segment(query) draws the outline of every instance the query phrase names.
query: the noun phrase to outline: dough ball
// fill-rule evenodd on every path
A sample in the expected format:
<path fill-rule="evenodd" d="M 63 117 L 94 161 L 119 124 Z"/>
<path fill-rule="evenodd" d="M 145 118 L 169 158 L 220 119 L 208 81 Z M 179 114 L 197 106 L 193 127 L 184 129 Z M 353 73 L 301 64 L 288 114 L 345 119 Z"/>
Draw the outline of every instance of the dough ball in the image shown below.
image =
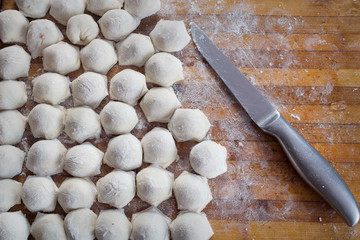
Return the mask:
<path fill-rule="evenodd" d="M 168 166 L 179 157 L 177 155 L 177 150 L 174 139 L 171 134 L 167 129 L 159 127 L 155 127 L 144 136 L 141 141 L 144 153 L 144 162 L 158 164 L 162 167 L 166 168 Z"/>
<path fill-rule="evenodd" d="M 37 212 L 41 211 L 48 212 L 54 211 L 55 209 L 57 198 L 58 189 L 54 182 L 50 177 L 28 176 L 24 184 L 22 189 L 21 196 L 23 202 L 28 210 L 32 212 Z"/>
<path fill-rule="evenodd" d="M 0 111 L 0 145 L 12 145 L 16 144 L 20 142 L 24 132 L 27 120 L 27 118 L 22 115 L 19 111 L 15 110 L 8 110 L 4 111 Z"/>
<path fill-rule="evenodd" d="M 144 66 L 145 62 L 153 55 L 155 51 L 152 43 L 150 37 L 141 34 L 131 33 L 127 38 L 123 40 L 116 44 L 116 48 L 119 64 L 120 65 L 132 65 L 140 67 Z"/>
<path fill-rule="evenodd" d="M 87 6 L 87 10 L 97 15 L 99 15 L 101 16 L 109 10 L 114 9 L 121 9 L 123 5 L 124 0 L 88 0 Z"/>
<path fill-rule="evenodd" d="M 27 240 L 30 234 L 30 225 L 24 214 L 20 211 L 16 212 L 8 212 L 0 213 L 0 236 L 2 240 Z"/>
<path fill-rule="evenodd" d="M 44 17 L 49 9 L 52 2 L 52 0 L 15 0 L 16 4 L 21 12 L 26 16 L 32 18 L 40 18 Z"/>
<path fill-rule="evenodd" d="M 184 79 L 183 74 L 183 70 L 181 61 L 172 55 L 168 53 L 157 53 L 148 60 L 145 65 L 145 73 L 147 82 L 153 83 L 161 86 L 166 87 L 170 86 L 177 81 Z"/>
<path fill-rule="evenodd" d="M 65 155 L 67 150 L 58 139 L 54 139 L 52 140 L 41 140 L 33 144 L 28 151 L 26 163 L 26 168 L 37 175 L 42 176 L 48 176 L 63 172 L 64 161 Z"/>
<path fill-rule="evenodd" d="M 83 14 L 86 6 L 86 0 L 53 0 L 53 1 L 50 8 L 50 15 L 56 19 L 60 24 L 65 25 L 66 25 L 68 20 L 73 16 L 80 14 Z"/>
<path fill-rule="evenodd" d="M 85 45 L 97 37 L 99 33 L 99 29 L 98 24 L 94 21 L 93 17 L 87 14 L 80 14 L 72 17 L 68 20 L 66 30 L 66 34 L 69 40 L 74 44 L 81 45 Z"/>
<path fill-rule="evenodd" d="M 140 167 L 142 164 L 142 147 L 140 141 L 135 137 L 129 133 L 127 134 L 121 135 L 111 139 L 108 144 L 107 150 L 106 150 L 104 158 L 104 163 L 111 167 L 116 169 L 120 169 L 126 171 L 133 170 Z"/>
<path fill-rule="evenodd" d="M 65 233 L 63 220 L 59 214 L 49 214 L 37 213 L 35 220 L 31 226 L 31 235 L 37 240 L 49 240 L 47 239 L 56 240 L 67 240 L 66 235 Z"/>
<path fill-rule="evenodd" d="M 177 109 L 173 115 L 168 125 L 168 129 L 172 132 L 177 142 L 192 141 L 200 141 L 204 138 L 211 126 L 209 121 L 205 115 L 201 110 L 197 109 Z"/>
<path fill-rule="evenodd" d="M 17 45 L 13 45 L 13 46 L 6 47 L 1 49 L 0 52 L 0 78 L 5 79 L 16 79 L 22 77 L 27 77 L 29 73 L 31 57 L 30 56 L 22 47 Z"/>
<path fill-rule="evenodd" d="M 98 193 L 98 202 L 105 203 L 117 208 L 122 208 L 130 202 L 134 198 L 136 189 L 135 184 L 135 173 L 131 171 L 127 172 L 120 170 L 114 170 L 101 178 L 97 181 L 96 186 Z"/>
<path fill-rule="evenodd" d="M 67 178 L 61 185 L 59 189 L 58 197 L 58 201 L 61 207 L 67 212 L 77 209 L 84 208 L 91 208 L 95 200 L 97 192 L 95 186 L 93 182 L 87 179 L 81 178 Z"/>
<path fill-rule="evenodd" d="M 23 106 L 27 101 L 27 95 L 25 82 L 20 81 L 8 80 L 4 80 L 0 82 L 0 110 L 10 110 L 19 108 Z"/>
<path fill-rule="evenodd" d="M 122 210 L 114 209 L 110 209 L 108 210 L 102 210 L 99 215 L 96 222 L 95 230 L 96 236 L 98 240 L 128 240 L 130 236 L 132 228 L 131 224 Z"/>
<path fill-rule="evenodd" d="M 98 107 L 103 99 L 108 95 L 107 84 L 107 76 L 92 72 L 85 72 L 78 77 L 70 83 L 73 99 L 74 105 L 77 106 L 85 105 L 89 106 L 94 109 Z"/>
<path fill-rule="evenodd" d="M 25 152 L 21 150 L 20 149 L 10 145 L 3 145 L 1 146 L 0 147 L 0 178 L 12 178 L 17 175 L 21 173 L 25 157 Z"/>
<path fill-rule="evenodd" d="M 88 45 L 81 49 L 80 54 L 81 61 L 83 65 L 83 68 L 87 71 L 92 71 L 100 73 L 106 75 L 109 70 L 116 64 L 117 58 L 115 50 L 112 42 L 107 41 L 100 39 L 93 39 Z"/>
<path fill-rule="evenodd" d="M 125 3 L 125 10 L 132 14 L 132 15 L 136 16 L 140 18 L 144 18 L 154 14 L 160 10 L 161 6 L 161 1 L 159 0 L 126 0 Z"/>
<path fill-rule="evenodd" d="M 79 49 L 76 47 L 64 42 L 59 42 L 43 49 L 43 61 L 44 69 L 51 72 L 56 72 L 65 75 L 71 72 L 78 70 L 80 67 L 80 62 Z"/>
<path fill-rule="evenodd" d="M 111 101 L 101 110 L 100 115 L 101 123 L 107 135 L 112 135 L 110 134 L 116 135 L 128 133 L 135 127 L 138 122 L 138 118 L 135 109 L 131 106 L 127 104 L 120 102 Z"/>
<path fill-rule="evenodd" d="M 11 179 L 2 179 L 4 180 L 0 180 L 0 212 L 5 212 L 15 205 L 21 203 L 21 195 L 22 185 L 21 183 Z"/>
<path fill-rule="evenodd" d="M 29 22 L 19 11 L 15 10 L 6 10 L 1 12 L 0 13 L 0 38 L 3 43 L 15 43 L 13 42 L 25 43 L 26 39 L 26 35 L 29 23 Z"/>
<path fill-rule="evenodd" d="M 85 208 L 81 209 L 75 210 L 67 214 L 64 220 L 64 225 L 66 234 L 69 240 L 88 239 L 94 239 L 95 237 L 94 230 L 95 232 L 95 226 L 97 218 L 97 216 L 92 210 Z"/>
<path fill-rule="evenodd" d="M 174 179 L 174 174 L 168 171 L 158 167 L 154 166 L 149 166 L 149 167 L 142 169 L 136 176 L 137 190 L 137 194 L 140 199 L 154 206 L 156 206 L 171 197 L 172 193 L 172 186 Z"/>
<path fill-rule="evenodd" d="M 78 177 L 87 177 L 94 176 L 100 174 L 100 170 L 104 153 L 90 143 L 83 143 L 83 144 L 75 146 L 69 149 L 66 155 L 65 160 L 64 168 L 67 172 L 73 176 Z"/>
<path fill-rule="evenodd" d="M 108 11 L 100 18 L 98 22 L 102 33 L 106 39 L 111 40 L 117 41 L 121 40 L 125 38 L 132 32 L 137 28 L 140 23 L 140 19 L 134 17 L 126 11 L 121 9 L 113 9 Z"/>
<path fill-rule="evenodd" d="M 118 100 L 126 103 L 132 106 L 135 106 L 140 98 L 148 91 L 146 84 L 145 76 L 139 72 L 135 71 L 131 69 L 124 69 L 113 77 L 110 82 L 110 98 L 113 100 Z"/>
<path fill-rule="evenodd" d="M 63 130 L 64 126 L 65 112 L 65 108 L 61 106 L 54 106 L 46 104 L 37 104 L 31 111 L 28 116 L 28 120 L 31 131 L 34 137 L 38 138 L 53 139 L 57 138 Z"/>
<path fill-rule="evenodd" d="M 45 73 L 37 77 L 32 80 L 34 100 L 39 103 L 46 103 L 54 105 L 57 105 L 61 103 L 71 96 L 70 91 L 70 81 L 68 77 L 55 73 Z"/>
<path fill-rule="evenodd" d="M 204 213 L 184 212 L 180 212 L 176 219 L 170 224 L 170 228 L 171 234 L 173 240 L 209 240 L 214 233 L 208 220 Z"/>
<path fill-rule="evenodd" d="M 68 136 L 76 142 L 81 143 L 87 139 L 95 138 L 99 138 L 101 131 L 100 118 L 98 114 L 90 108 L 86 107 L 78 107 L 72 108 L 67 110 L 67 114 L 65 120 L 65 131 Z"/>
<path fill-rule="evenodd" d="M 60 41 L 63 40 L 63 36 L 61 32 L 57 26 L 51 21 L 46 19 L 35 20 L 30 22 L 27 34 L 26 43 L 27 47 L 31 54 L 31 58 L 36 58 L 42 55 L 42 50 L 47 47 Z"/>
<path fill-rule="evenodd" d="M 156 49 L 160 51 L 169 52 L 176 52 L 181 50 L 189 43 L 191 39 L 186 29 L 185 25 L 183 21 L 177 21 L 165 20 L 161 19 L 156 25 L 154 29 L 150 32 L 150 36 L 153 43 Z"/>

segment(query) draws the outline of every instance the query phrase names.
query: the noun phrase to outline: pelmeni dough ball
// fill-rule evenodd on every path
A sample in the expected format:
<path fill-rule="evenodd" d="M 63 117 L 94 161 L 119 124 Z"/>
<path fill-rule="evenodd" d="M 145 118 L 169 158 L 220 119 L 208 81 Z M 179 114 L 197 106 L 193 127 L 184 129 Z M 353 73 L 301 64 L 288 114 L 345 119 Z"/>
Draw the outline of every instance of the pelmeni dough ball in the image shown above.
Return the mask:
<path fill-rule="evenodd" d="M 108 144 L 107 150 L 106 150 L 104 158 L 104 163 L 111 167 L 116 169 L 120 169 L 126 171 L 133 170 L 140 167 L 142 164 L 142 147 L 140 141 L 136 137 L 129 133 L 127 134 L 121 135 L 111 139 Z"/>
<path fill-rule="evenodd" d="M 87 105 L 94 109 L 98 107 L 103 99 L 108 95 L 107 84 L 107 77 L 98 73 L 90 72 L 85 72 L 78 77 L 73 81 L 72 81 L 70 85 L 72 93 L 74 105 L 77 106 Z"/>
<path fill-rule="evenodd" d="M 113 171 L 104 176 L 97 181 L 96 186 L 98 193 L 98 202 L 105 203 L 117 208 L 122 208 L 130 202 L 134 198 L 136 189 L 135 182 L 135 173 L 131 171 L 127 172 L 120 170 L 113 170 Z"/>
<path fill-rule="evenodd" d="M 107 210 L 102 210 L 99 215 L 96 222 L 95 231 L 96 236 L 98 240 L 128 240 L 130 236 L 132 228 L 131 224 L 125 215 L 123 210 L 115 209 L 111 209 Z"/>
<path fill-rule="evenodd" d="M 90 143 L 83 143 L 83 144 L 75 146 L 69 149 L 66 155 L 65 160 L 64 168 L 67 172 L 73 176 L 78 177 L 89 177 L 94 176 L 100 174 L 100 169 L 102 162 L 102 160 L 104 153 Z"/>
<path fill-rule="evenodd" d="M 108 11 L 100 18 L 98 22 L 102 33 L 106 39 L 111 40 L 117 41 L 121 40 L 125 38 L 132 32 L 137 28 L 140 23 L 140 19 L 134 17 L 126 11 L 121 9 L 113 9 Z"/>
<path fill-rule="evenodd" d="M 93 39 L 88 45 L 81 49 L 80 56 L 83 67 L 86 71 L 92 71 L 104 74 L 104 75 L 117 63 L 117 58 L 115 50 L 112 42 L 107 41 L 100 39 Z"/>
<path fill-rule="evenodd" d="M 37 240 L 49 240 L 47 239 L 56 240 L 67 240 L 64 228 L 64 224 L 63 220 L 59 214 L 44 214 L 39 212 L 36 216 L 35 220 L 31 226 L 31 227 L 30 231 L 32 236 Z"/>
<path fill-rule="evenodd" d="M 10 145 L 4 145 L 0 146 L 0 178 L 12 178 L 17 175 L 21 173 L 26 153 L 18 148 L 15 147 Z"/>
<path fill-rule="evenodd" d="M 144 66 L 145 62 L 153 55 L 155 51 L 152 43 L 150 37 L 141 34 L 131 33 L 128 37 L 116 44 L 116 48 L 118 59 L 119 65 L 132 65 L 140 67 Z"/>
<path fill-rule="evenodd" d="M 99 138 L 101 132 L 100 117 L 95 111 L 90 108 L 86 107 L 78 107 L 72 108 L 67 110 L 67 114 L 65 120 L 65 131 L 68 136 L 76 142 L 81 143 L 87 139 L 95 138 Z"/>
<path fill-rule="evenodd" d="M 83 178 L 67 178 L 61 185 L 59 189 L 58 198 L 58 202 L 65 212 L 68 212 L 72 210 L 83 208 L 91 208 L 95 200 L 97 192 L 95 186 L 93 182 L 87 179 Z"/>
<path fill-rule="evenodd" d="M 26 168 L 37 175 L 42 176 L 48 176 L 63 172 L 64 161 L 65 155 L 67 150 L 61 142 L 56 139 L 51 140 L 41 140 L 33 144 L 28 151 L 26 163 Z"/>
<path fill-rule="evenodd" d="M 27 95 L 25 82 L 20 81 L 8 80 L 4 80 L 0 82 L 0 110 L 10 110 L 19 108 L 23 106 L 27 101 Z"/>
<path fill-rule="evenodd" d="M 16 4 L 21 12 L 26 16 L 32 18 L 40 18 L 44 17 L 49 9 L 52 2 L 52 0 L 15 0 Z"/>
<path fill-rule="evenodd" d="M 73 16 L 68 20 L 66 30 L 66 34 L 69 40 L 74 44 L 81 45 L 85 45 L 87 44 L 98 36 L 99 32 L 99 27 L 98 25 L 90 15 L 86 14 L 81 14 Z"/>
<path fill-rule="evenodd" d="M 124 0 L 88 0 L 87 5 L 87 10 L 97 15 L 99 15 L 101 16 L 109 10 L 114 9 L 121 9 L 123 5 Z"/>
<path fill-rule="evenodd" d="M 144 153 L 144 162 L 150 163 L 157 164 L 165 168 L 178 158 L 176 145 L 174 140 L 171 134 L 166 128 L 156 127 L 144 135 L 141 141 Z"/>
<path fill-rule="evenodd" d="M 15 10 L 6 10 L 1 12 L 0 13 L 0 38 L 3 43 L 12 43 L 14 42 L 25 43 L 26 39 L 26 35 L 29 23 L 29 22 L 19 11 Z"/>
<path fill-rule="evenodd" d="M 70 91 L 70 81 L 68 77 L 55 73 L 45 73 L 37 77 L 32 80 L 34 100 L 39 103 L 46 103 L 50 104 L 55 105 L 59 104 L 64 101 L 71 96 Z"/>
<path fill-rule="evenodd" d="M 208 220 L 204 213 L 185 212 L 181 212 L 176 218 L 170 225 L 171 236 L 173 240 L 209 240 L 214 233 Z"/>
<path fill-rule="evenodd" d="M 50 15 L 56 19 L 60 24 L 65 25 L 66 25 L 68 20 L 73 16 L 84 13 L 86 6 L 86 0 L 53 0 L 53 1 L 50 8 Z"/>
<path fill-rule="evenodd" d="M 30 225 L 24 214 L 20 211 L 16 211 L 18 212 L 8 212 L 0 213 L 0 236 L 2 240 L 27 240 L 29 235 L 30 235 Z"/>
<path fill-rule="evenodd" d="M 110 81 L 110 97 L 112 100 L 116 100 L 124 102 L 132 106 L 136 105 L 138 101 L 148 90 L 145 77 L 142 73 L 135 71 L 131 69 L 125 69 L 115 75 Z"/>
<path fill-rule="evenodd" d="M 136 176 L 137 190 L 137 194 L 140 199 L 154 206 L 156 206 L 171 197 L 172 193 L 172 186 L 174 179 L 174 174 L 170 172 L 159 167 L 153 166 L 149 166 L 149 167 L 142 169 Z"/>
<path fill-rule="evenodd" d="M 26 43 L 27 47 L 31 54 L 32 58 L 36 58 L 42 55 L 42 50 L 47 47 L 60 41 L 63 40 L 63 36 L 61 32 L 57 26 L 51 21 L 46 19 L 39 19 L 30 22 L 27 34 Z"/>
<path fill-rule="evenodd" d="M 125 10 L 132 14 L 132 15 L 136 16 L 140 18 L 144 18 L 154 14 L 160 10 L 161 6 L 161 1 L 159 0 L 126 0 L 125 3 Z"/>
<path fill-rule="evenodd" d="M 176 52 L 181 50 L 189 43 L 191 39 L 186 29 L 185 25 L 183 21 L 177 21 L 165 20 L 161 19 L 156 25 L 154 29 L 150 32 L 150 36 L 153 43 L 156 49 L 160 51 L 169 52 Z"/>
<path fill-rule="evenodd" d="M 2 179 L 4 180 L 0 180 L 0 212 L 5 212 L 15 205 L 21 203 L 21 195 L 22 185 L 21 183 L 11 179 Z"/>
<path fill-rule="evenodd" d="M 192 141 L 200 141 L 204 138 L 211 126 L 209 121 L 205 115 L 201 110 L 197 109 L 177 109 L 173 115 L 168 125 L 168 129 L 172 132 L 177 142 Z"/>
<path fill-rule="evenodd" d="M 4 111 L 0 111 L 0 145 L 11 145 L 16 144 L 20 142 L 24 132 L 27 120 L 27 118 L 22 115 L 19 111 L 15 110 L 8 110 Z"/>
<path fill-rule="evenodd" d="M 148 60 L 145 65 L 145 73 L 147 82 L 154 83 L 161 86 L 166 87 L 170 86 L 177 81 L 184 79 L 183 74 L 183 70 L 181 61 L 179 59 L 168 53 L 157 53 Z"/>
<path fill-rule="evenodd" d="M 6 47 L 1 49 L 0 52 L 0 78 L 5 79 L 16 79 L 22 77 L 27 77 L 29 73 L 31 57 L 30 56 L 22 47 L 17 45 L 13 45 L 13 46 Z"/>
<path fill-rule="evenodd" d="M 94 230 L 95 232 L 95 226 L 97 218 L 97 216 L 92 210 L 85 208 L 81 209 L 75 210 L 67 214 L 64 220 L 64 225 L 66 234 L 69 240 L 79 240 L 94 239 L 95 237 Z"/>

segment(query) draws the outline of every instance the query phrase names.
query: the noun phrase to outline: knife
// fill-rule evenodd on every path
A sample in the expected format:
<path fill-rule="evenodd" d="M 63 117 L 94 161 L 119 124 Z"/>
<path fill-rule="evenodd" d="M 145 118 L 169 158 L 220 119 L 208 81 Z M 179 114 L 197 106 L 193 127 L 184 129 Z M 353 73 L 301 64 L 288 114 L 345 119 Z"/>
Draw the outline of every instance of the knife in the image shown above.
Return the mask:
<path fill-rule="evenodd" d="M 352 193 L 339 174 L 325 158 L 314 148 L 307 142 L 302 137 L 281 115 L 276 109 L 246 78 L 218 48 L 214 44 L 196 24 L 190 23 L 193 40 L 198 50 L 218 75 L 251 118 L 263 131 L 272 135 L 279 141 L 291 163 L 300 176 L 333 207 L 349 226 L 355 226 L 359 220 L 360 213 L 358 205 Z"/>

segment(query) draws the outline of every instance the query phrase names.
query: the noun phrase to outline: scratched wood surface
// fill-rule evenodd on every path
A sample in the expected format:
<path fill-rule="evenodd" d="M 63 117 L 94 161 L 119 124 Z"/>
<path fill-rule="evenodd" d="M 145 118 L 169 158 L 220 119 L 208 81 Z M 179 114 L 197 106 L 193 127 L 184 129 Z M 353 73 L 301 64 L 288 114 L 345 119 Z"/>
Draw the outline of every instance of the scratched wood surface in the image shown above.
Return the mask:
<path fill-rule="evenodd" d="M 360 15 L 360 0 L 267 0 L 209 0 L 205 1 L 177 0 L 162 0 L 162 9 L 158 14 L 144 19 L 136 31 L 148 35 L 160 18 L 184 20 L 187 25 L 192 21 L 198 24 L 234 63 L 278 108 L 295 129 L 330 161 L 347 183 L 358 201 L 360 201 Z M 360 239 L 360 225 L 350 228 L 343 221 L 294 171 L 278 143 L 255 126 L 241 107 L 202 58 L 191 42 L 182 52 L 174 54 L 184 62 L 185 80 L 175 84 L 174 88 L 184 107 L 201 108 L 213 124 L 207 137 L 226 146 L 229 152 L 227 173 L 209 181 L 214 199 L 204 210 L 210 221 L 215 233 L 213 239 Z M 181 160 L 168 168 L 177 176 L 184 170 L 190 170 L 188 154 L 194 142 L 177 144 Z M 173 220 L 177 213 L 175 200 L 173 196 L 158 207 Z M 42 72 L 42 60 L 38 58 L 32 61 L 30 76 L 22 80 L 28 83 Z M 148 206 L 136 197 L 125 209 L 127 216 Z M 143 121 L 132 133 L 140 139 L 150 128 L 164 124 L 149 124 Z M 19 148 L 26 149 L 36 141 L 28 130 Z M 94 144 L 105 152 L 109 138 L 103 132 L 102 139 Z M 10 211 L 23 210 L 31 223 L 35 216 L 22 205 L 17 205 Z M 52 177 L 58 185 L 69 176 L 66 172 Z M 2 9 L 16 9 L 14 1 L 3 0 Z M 20 111 L 27 115 L 35 104 L 31 99 Z M 93 178 L 94 182 L 112 169 L 103 165 L 101 174 Z M 114 66 L 108 74 L 109 79 L 124 67 Z M 97 213 L 108 206 L 97 203 L 91 208 Z M 60 138 L 67 147 L 74 146 L 63 133 Z M 25 168 L 24 174 L 14 178 L 23 182 L 29 173 Z M 69 75 L 72 80 L 82 73 L 81 69 Z M 107 97 L 97 111 L 98 113 L 109 99 Z M 56 212 L 65 215 L 61 208 L 57 205 Z M 143 118 L 141 110 L 137 108 L 138 115 Z M 64 104 L 71 107 L 71 100 Z"/>

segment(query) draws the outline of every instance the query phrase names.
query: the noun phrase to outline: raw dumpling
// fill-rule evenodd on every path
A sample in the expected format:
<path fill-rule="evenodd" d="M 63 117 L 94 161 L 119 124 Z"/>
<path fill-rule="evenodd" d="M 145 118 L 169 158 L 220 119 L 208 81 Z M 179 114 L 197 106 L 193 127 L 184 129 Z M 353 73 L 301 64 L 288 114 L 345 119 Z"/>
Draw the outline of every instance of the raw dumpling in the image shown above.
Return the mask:
<path fill-rule="evenodd" d="M 66 155 L 65 160 L 64 169 L 70 174 L 76 177 L 88 177 L 97 175 L 100 173 L 100 169 L 104 153 L 90 143 L 83 143 L 83 144 L 75 146 L 69 149 Z"/>
<path fill-rule="evenodd" d="M 123 5 L 123 0 L 88 0 L 87 6 L 87 10 L 97 15 L 103 16 L 102 15 L 109 10 L 114 9 L 121 9 Z"/>
<path fill-rule="evenodd" d="M 11 145 L 16 144 L 20 142 L 24 132 L 27 120 L 27 118 L 22 115 L 19 111 L 15 110 L 8 110 L 4 111 L 0 111 L 0 145 L 7 145 L 5 144 Z"/>
<path fill-rule="evenodd" d="M 14 42 L 25 43 L 26 39 L 26 35 L 29 23 L 29 22 L 19 11 L 15 10 L 6 10 L 1 12 L 0 13 L 0 38 L 3 43 L 12 43 Z"/>
<path fill-rule="evenodd" d="M 156 206 L 171 197 L 172 193 L 172 186 L 174 179 L 174 174 L 170 172 L 159 167 L 153 166 L 149 166 L 149 167 L 142 169 L 136 176 L 137 190 L 137 194 L 140 199 L 154 206 Z"/>
<path fill-rule="evenodd" d="M 65 120 L 65 131 L 68 136 L 79 143 L 81 143 L 87 139 L 95 138 L 99 138 L 101 131 L 100 118 L 98 114 L 90 108 L 86 107 L 78 107 L 72 108 L 67 110 L 67 114 Z"/>
<path fill-rule="evenodd" d="M 43 61 L 44 69 L 51 72 L 56 72 L 65 75 L 71 72 L 78 70 L 80 67 L 80 60 L 79 51 L 78 47 L 76 47 L 64 42 L 59 42 L 43 49 Z"/>
<path fill-rule="evenodd" d="M 97 218 L 97 216 L 94 212 L 89 209 L 85 208 L 81 209 L 75 210 L 67 214 L 64 220 L 64 225 L 66 234 L 69 240 L 80 240 L 94 239 L 95 237 L 94 231 Z"/>
<path fill-rule="evenodd" d="M 126 0 L 125 3 L 125 10 L 132 14 L 132 15 L 136 16 L 140 18 L 144 18 L 154 14 L 160 10 L 161 6 L 161 1 L 159 0 Z"/>
<path fill-rule="evenodd" d="M 179 157 L 177 155 L 177 150 L 174 139 L 171 134 L 167 129 L 159 127 L 155 127 L 142 138 L 141 143 L 143 148 L 144 154 L 144 162 L 158 164 L 162 167 L 166 168 L 168 166 Z"/>
<path fill-rule="evenodd" d="M 102 210 L 99 215 L 96 222 L 95 230 L 96 236 L 98 240 L 128 240 L 130 236 L 132 227 L 123 210 L 115 209 L 111 209 L 107 210 Z"/>
<path fill-rule="evenodd" d="M 56 19 L 60 24 L 65 25 L 66 25 L 68 20 L 73 16 L 80 14 L 83 14 L 86 6 L 86 0 L 53 0 L 53 1 L 50 8 L 50 15 Z"/>
<path fill-rule="evenodd" d="M 66 30 L 66 34 L 68 38 L 73 44 L 84 45 L 88 44 L 91 41 L 96 38 L 99 33 L 99 29 L 98 25 L 90 15 L 86 14 L 80 14 L 72 17 L 68 20 Z"/>
<path fill-rule="evenodd" d="M 26 43 L 27 47 L 31 54 L 31 58 L 36 58 L 42 55 L 42 50 L 47 47 L 60 41 L 63 40 L 63 36 L 59 29 L 52 21 L 45 19 L 35 20 L 30 22 L 27 34 L 27 38 Z"/>
<path fill-rule="evenodd" d="M 135 137 L 129 133 L 127 134 L 121 135 L 111 139 L 108 144 L 108 146 L 104 158 L 104 163 L 111 167 L 116 169 L 120 169 L 126 171 L 133 170 L 140 167 L 142 164 L 142 149 L 140 141 Z"/>
<path fill-rule="evenodd" d="M 0 82 L 0 110 L 10 110 L 19 108 L 23 106 L 27 101 L 27 95 L 25 82 L 19 81 L 9 80 L 5 80 Z"/>
<path fill-rule="evenodd" d="M 81 178 L 67 178 L 61 185 L 59 189 L 58 198 L 58 202 L 65 212 L 68 212 L 72 210 L 83 208 L 91 208 L 95 200 L 97 192 L 94 183 L 87 179 Z"/>
<path fill-rule="evenodd" d="M 172 132 L 177 142 L 192 141 L 200 141 L 204 138 L 211 126 L 209 121 L 205 115 L 201 110 L 197 109 L 177 109 L 173 115 L 168 125 L 168 129 Z"/>
<path fill-rule="evenodd" d="M 148 91 L 146 84 L 146 80 L 144 75 L 139 72 L 135 71 L 131 69 L 125 69 L 118 73 L 111 79 L 110 84 L 110 98 L 113 100 L 118 100 L 126 103 L 132 106 L 136 105 L 138 100 Z"/>
<path fill-rule="evenodd" d="M 0 180 L 0 212 L 5 212 L 15 205 L 21 203 L 21 195 L 22 185 L 21 183 L 11 179 L 2 179 L 4 180 Z M 1 238 L 1 233 L 0 236 Z"/>
<path fill-rule="evenodd" d="M 52 2 L 52 0 L 15 0 L 16 4 L 21 12 L 26 16 L 28 17 L 35 18 L 40 18 L 44 17 L 49 9 Z"/>
<path fill-rule="evenodd" d="M 93 71 L 101 73 L 105 75 L 117 62 L 117 58 L 115 50 L 112 42 L 107 41 L 100 39 L 93 39 L 88 45 L 81 49 L 80 54 L 81 61 L 83 65 L 83 68 L 87 71 Z"/>
<path fill-rule="evenodd" d="M 35 220 L 31 226 L 31 235 L 37 240 L 67 240 L 66 235 L 65 233 L 63 220 L 59 214 L 44 214 L 39 212 L 36 216 Z"/>
<path fill-rule="evenodd" d="M 50 104 L 55 105 L 59 104 L 65 100 L 70 97 L 70 81 L 68 77 L 55 73 L 45 73 L 32 80 L 34 100 L 39 103 L 46 103 Z"/>
<path fill-rule="evenodd" d="M 30 225 L 24 214 L 20 211 L 16 212 L 8 212 L 0 213 L 0 230 L 1 236 L 0 236 L 2 240 L 27 240 L 29 235 L 30 235 Z"/>
<path fill-rule="evenodd" d="M 169 52 L 174 52 L 182 50 L 190 41 L 191 39 L 186 29 L 185 25 L 183 21 L 177 21 L 165 20 L 161 19 L 156 25 L 154 29 L 150 32 L 150 36 L 153 43 L 156 49 L 160 51 Z"/>
<path fill-rule="evenodd" d="M 37 175 L 42 176 L 48 176 L 53 175 L 59 173 L 63 171 L 64 161 L 65 155 L 67 150 L 58 139 L 54 139 L 52 140 L 41 140 L 33 144 L 30 148 L 28 152 L 26 163 L 26 168 L 28 169 Z"/>
<path fill-rule="evenodd" d="M 92 72 L 85 72 L 78 77 L 70 83 L 73 99 L 74 105 L 77 106 L 85 105 L 89 106 L 94 109 L 98 107 L 103 99 L 108 95 L 107 84 L 107 76 Z"/>
<path fill-rule="evenodd" d="M 140 23 L 140 19 L 134 17 L 126 11 L 121 9 L 113 9 L 108 11 L 100 18 L 98 22 L 102 33 L 106 39 L 111 40 L 117 41 L 121 40 L 125 38 L 132 32 L 137 28 Z"/>
<path fill-rule="evenodd" d="M 138 118 L 135 109 L 131 106 L 127 104 L 120 102 L 111 101 L 101 110 L 100 115 L 101 123 L 107 135 L 112 135 L 110 134 L 116 135 L 128 133 L 135 127 L 138 122 Z"/>
<path fill-rule="evenodd" d="M 127 38 L 123 40 L 116 44 L 116 48 L 118 59 L 119 65 L 132 65 L 140 67 L 144 66 L 145 62 L 153 55 L 155 51 L 152 43 L 150 37 L 141 34 L 131 33 Z"/>
<path fill-rule="evenodd" d="M 6 47 L 1 49 L 0 52 L 0 78 L 3 79 L 16 79 L 22 77 L 27 77 L 29 73 L 31 57 L 30 56 L 22 47 L 17 45 L 13 45 L 13 46 Z"/>
<path fill-rule="evenodd" d="M 10 145 L 3 145 L 1 146 L 0 147 L 0 178 L 12 178 L 17 175 L 21 173 L 25 157 L 25 152 L 21 150 L 20 149 Z"/>
<path fill-rule="evenodd" d="M 117 208 L 122 208 L 130 202 L 134 198 L 136 189 L 135 184 L 135 173 L 131 171 L 127 172 L 119 170 L 114 170 L 101 178 L 97 181 L 96 186 L 98 193 L 98 202 L 105 203 Z"/>
<path fill-rule="evenodd" d="M 58 189 L 54 182 L 50 177 L 28 176 L 24 184 L 22 189 L 21 196 L 23 202 L 28 210 L 32 212 L 37 212 L 41 211 L 48 212 L 54 211 L 56 206 Z"/>
<path fill-rule="evenodd" d="M 170 86 L 177 81 L 184 79 L 183 74 L 182 64 L 180 60 L 172 55 L 168 53 L 157 53 L 148 60 L 145 65 L 145 73 L 147 82 L 154 83 L 161 86 L 166 87 Z"/>

